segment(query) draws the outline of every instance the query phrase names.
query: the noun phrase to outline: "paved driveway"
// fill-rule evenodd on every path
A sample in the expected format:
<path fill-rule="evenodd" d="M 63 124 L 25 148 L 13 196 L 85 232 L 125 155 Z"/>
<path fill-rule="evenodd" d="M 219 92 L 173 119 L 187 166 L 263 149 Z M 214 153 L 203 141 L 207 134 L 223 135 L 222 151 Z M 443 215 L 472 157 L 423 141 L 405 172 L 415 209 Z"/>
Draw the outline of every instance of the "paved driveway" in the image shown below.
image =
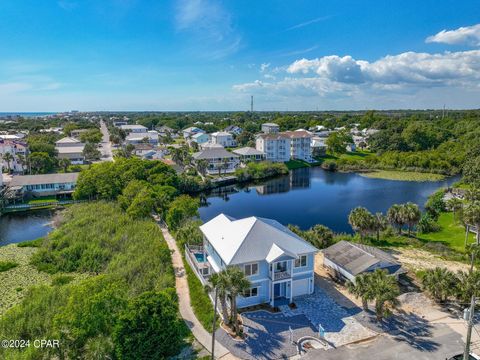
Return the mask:
<path fill-rule="evenodd" d="M 298 309 L 291 310 L 288 306 L 281 306 L 281 313 L 272 313 L 265 311 L 248 312 L 242 314 L 247 335 L 247 339 L 242 342 L 233 341 L 221 328 L 217 333 L 217 339 L 235 355 L 243 359 L 275 359 L 293 356 L 297 353 L 296 346 L 291 343 L 291 337 L 295 341 L 304 336 L 318 336 L 319 323 L 324 328 L 326 340 L 336 347 L 346 344 L 375 336 L 375 332 L 362 325 L 354 316 L 362 310 L 358 308 L 346 309 L 340 306 L 320 288 L 316 288 L 314 294 L 294 299 Z"/>

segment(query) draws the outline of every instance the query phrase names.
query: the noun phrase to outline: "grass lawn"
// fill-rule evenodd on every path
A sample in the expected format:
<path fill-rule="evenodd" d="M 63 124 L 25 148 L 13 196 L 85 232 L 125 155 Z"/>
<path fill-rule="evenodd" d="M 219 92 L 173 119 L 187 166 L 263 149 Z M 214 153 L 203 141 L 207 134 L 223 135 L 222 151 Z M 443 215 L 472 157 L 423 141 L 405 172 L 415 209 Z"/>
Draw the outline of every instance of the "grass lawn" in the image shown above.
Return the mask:
<path fill-rule="evenodd" d="M 449 212 L 447 213 L 441 213 L 438 223 L 442 229 L 438 232 L 431 233 L 425 234 L 420 234 L 417 236 L 419 240 L 426 242 L 440 242 L 459 252 L 464 252 L 465 230 L 464 226 L 458 222 L 453 220 L 453 213 Z M 474 234 L 470 232 L 468 244 L 474 240 Z"/>
<path fill-rule="evenodd" d="M 47 196 L 49 197 L 44 197 L 36 199 L 33 199 L 27 202 L 29 204 L 35 204 L 50 203 L 54 203 L 58 202 L 58 201 L 55 196 Z"/>
<path fill-rule="evenodd" d="M 213 329 L 212 325 L 213 321 L 213 305 L 210 299 L 206 293 L 202 284 L 188 264 L 183 257 L 183 260 L 187 276 L 187 279 L 190 295 L 191 304 L 194 312 L 197 318 L 206 330 L 211 333 Z M 217 318 L 217 329 L 219 324 L 218 317 Z"/>
<path fill-rule="evenodd" d="M 285 162 L 286 167 L 287 165 L 288 170 L 291 170 L 301 168 L 309 167 L 312 165 L 307 162 L 300 160 L 292 160 Z"/>
<path fill-rule="evenodd" d="M 316 157 L 315 159 L 320 163 L 321 163 L 326 160 L 337 160 L 341 159 L 350 160 L 362 160 L 366 157 L 370 155 L 375 155 L 372 152 L 365 150 L 361 151 L 349 152 L 343 154 L 337 155 L 327 153 L 327 154 L 320 156 Z"/>
<path fill-rule="evenodd" d="M 372 178 L 392 180 L 405 181 L 415 181 L 419 182 L 430 181 L 437 181 L 441 180 L 445 178 L 445 176 L 438 174 L 418 172 L 414 172 L 382 170 L 364 173 L 360 173 L 361 176 Z"/>
<path fill-rule="evenodd" d="M 349 152 L 342 154 L 338 157 L 341 159 L 352 160 L 362 160 L 366 157 L 370 155 L 374 155 L 375 154 L 371 152 L 366 150 L 358 150 L 360 151 Z"/>

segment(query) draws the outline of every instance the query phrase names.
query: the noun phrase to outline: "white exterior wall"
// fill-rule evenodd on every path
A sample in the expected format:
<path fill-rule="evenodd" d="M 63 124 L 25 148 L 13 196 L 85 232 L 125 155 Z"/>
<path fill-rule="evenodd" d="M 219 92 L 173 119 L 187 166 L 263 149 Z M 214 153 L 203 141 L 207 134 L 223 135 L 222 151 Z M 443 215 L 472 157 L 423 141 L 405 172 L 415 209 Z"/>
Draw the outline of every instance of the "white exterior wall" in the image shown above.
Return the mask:
<path fill-rule="evenodd" d="M 231 134 L 225 135 L 217 135 L 211 134 L 211 143 L 215 144 L 219 144 L 225 147 L 234 147 L 236 146 L 236 142 Z"/>
<path fill-rule="evenodd" d="M 6 160 L 5 160 L 3 155 L 9 153 L 13 156 L 13 160 L 10 161 L 10 169 L 15 172 L 22 172 L 27 167 L 22 165 L 19 161 L 19 154 L 26 158 L 27 154 L 27 148 L 20 145 L 15 146 L 15 144 L 10 142 L 5 142 L 0 144 L 0 158 L 0 162 L 4 169 L 8 169 L 8 165 Z"/>
<path fill-rule="evenodd" d="M 324 258 L 324 266 L 328 267 L 344 276 L 344 277 L 350 281 L 354 282 L 355 280 L 355 276 L 354 276 L 347 271 L 341 267 L 334 263 L 330 260 L 328 258 Z"/>
<path fill-rule="evenodd" d="M 312 161 L 311 138 L 292 138 L 290 144 L 290 148 L 291 158 L 294 159 L 298 159 L 306 161 Z"/>
<path fill-rule="evenodd" d="M 267 161 L 278 162 L 284 162 L 290 160 L 290 139 L 285 138 L 275 139 L 266 139 L 259 137 L 256 141 L 256 149 L 265 153 L 265 158 Z"/>

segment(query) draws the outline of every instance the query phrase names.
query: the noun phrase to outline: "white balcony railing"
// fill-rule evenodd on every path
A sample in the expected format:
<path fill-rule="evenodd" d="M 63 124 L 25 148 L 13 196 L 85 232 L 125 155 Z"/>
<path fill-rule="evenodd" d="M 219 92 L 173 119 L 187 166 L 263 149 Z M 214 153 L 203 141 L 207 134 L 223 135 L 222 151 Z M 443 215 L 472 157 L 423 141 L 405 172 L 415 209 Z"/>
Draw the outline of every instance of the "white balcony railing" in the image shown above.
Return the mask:
<path fill-rule="evenodd" d="M 288 271 L 280 271 L 278 272 L 274 272 L 274 281 L 288 279 L 291 277 L 291 273 Z"/>

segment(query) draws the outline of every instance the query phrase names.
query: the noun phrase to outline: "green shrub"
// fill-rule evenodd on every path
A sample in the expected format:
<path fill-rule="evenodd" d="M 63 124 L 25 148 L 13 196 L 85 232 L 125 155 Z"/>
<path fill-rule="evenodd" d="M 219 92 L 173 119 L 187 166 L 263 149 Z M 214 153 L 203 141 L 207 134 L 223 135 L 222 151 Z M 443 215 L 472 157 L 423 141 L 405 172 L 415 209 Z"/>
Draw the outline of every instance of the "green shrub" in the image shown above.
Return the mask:
<path fill-rule="evenodd" d="M 45 238 L 41 237 L 40 238 L 33 240 L 22 242 L 17 244 L 18 247 L 39 247 L 41 246 L 44 239 Z"/>
<path fill-rule="evenodd" d="M 237 177 L 238 181 L 245 181 L 256 180 L 282 175 L 288 174 L 288 169 L 286 165 L 282 163 L 276 163 L 265 161 L 260 162 L 249 162 L 245 168 L 241 168 L 237 169 L 235 174 Z"/>
<path fill-rule="evenodd" d="M 68 275 L 57 275 L 59 276 L 55 276 L 52 280 L 52 285 L 55 286 L 60 286 L 65 285 L 69 283 L 74 280 L 74 276 Z"/>
<path fill-rule="evenodd" d="M 9 270 L 18 266 L 18 263 L 10 261 L 0 261 L 0 272 L 4 272 Z"/>
<path fill-rule="evenodd" d="M 325 160 L 321 165 L 321 166 L 324 170 L 331 171 L 336 171 L 337 169 L 337 162 L 334 160 Z"/>
<path fill-rule="evenodd" d="M 117 358 L 120 360 L 125 359 L 163 359 L 177 354 L 183 345 L 183 339 L 188 332 L 184 323 L 178 316 L 178 309 L 176 293 L 174 289 L 157 292 L 147 292 L 131 300 L 116 325 L 113 336 L 113 340 L 116 351 Z"/>

